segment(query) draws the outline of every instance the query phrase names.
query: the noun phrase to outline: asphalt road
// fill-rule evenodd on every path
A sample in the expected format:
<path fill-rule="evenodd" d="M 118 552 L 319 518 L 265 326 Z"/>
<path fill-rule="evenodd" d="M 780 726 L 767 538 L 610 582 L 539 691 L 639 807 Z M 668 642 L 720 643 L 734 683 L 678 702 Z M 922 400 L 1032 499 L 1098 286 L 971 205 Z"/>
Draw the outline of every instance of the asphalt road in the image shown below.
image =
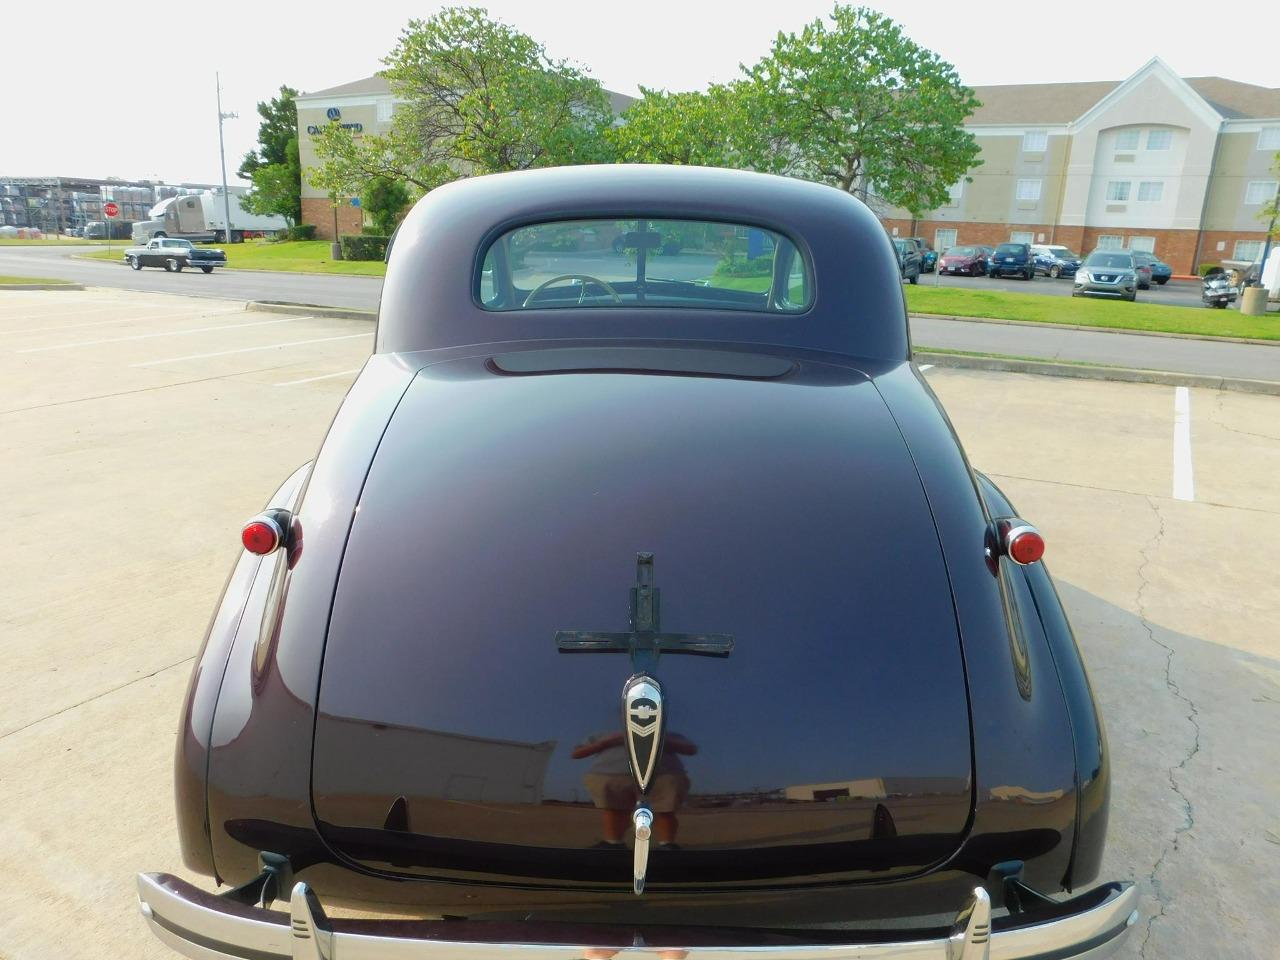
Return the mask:
<path fill-rule="evenodd" d="M 72 254 L 102 250 L 102 246 L 78 247 L 2 246 L 0 250 L 0 275 L 37 276 L 69 280 L 90 285 L 128 290 L 241 300 L 275 300 L 368 310 L 376 309 L 382 285 L 380 278 L 234 270 L 216 270 L 208 276 L 196 270 L 170 274 L 158 269 L 131 270 L 122 263 L 71 258 Z"/>
<path fill-rule="evenodd" d="M 1032 326 L 914 318 L 911 329 L 916 347 L 969 351 L 1250 379 L 1280 380 L 1280 346 L 1264 346 Z M 72 251 L 101 248 L 0 247 L 0 274 L 47 276 L 118 289 L 242 300 L 272 300 L 370 310 L 376 309 L 382 282 L 376 278 L 223 270 L 207 275 L 192 271 L 172 275 L 159 270 L 131 271 L 122 264 L 71 259 Z M 1070 281 L 1041 278 L 1031 281 L 926 276 L 921 283 L 977 289 L 1001 289 L 1019 293 L 1070 295 Z M 1199 284 L 1175 281 L 1139 296 L 1154 302 L 1198 302 Z"/>

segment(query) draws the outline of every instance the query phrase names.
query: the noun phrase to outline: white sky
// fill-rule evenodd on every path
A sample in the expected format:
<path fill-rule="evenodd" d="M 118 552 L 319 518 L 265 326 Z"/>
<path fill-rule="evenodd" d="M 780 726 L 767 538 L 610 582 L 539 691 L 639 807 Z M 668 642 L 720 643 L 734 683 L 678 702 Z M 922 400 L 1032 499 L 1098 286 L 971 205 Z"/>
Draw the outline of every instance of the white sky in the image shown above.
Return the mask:
<path fill-rule="evenodd" d="M 426 18 L 444 3 L 385 0 L 356 4 L 215 0 L 215 4 L 171 2 L 144 16 L 81 0 L 9 3 L 3 18 L 4 51 L 0 61 L 0 175 L 110 176 L 215 182 L 219 179 L 214 71 L 223 73 L 223 109 L 241 115 L 226 123 L 228 177 L 257 139 L 256 102 L 270 97 L 283 82 L 303 91 L 322 89 L 373 74 L 410 17 Z M 909 35 L 955 65 L 964 81 L 971 85 L 1123 79 L 1156 54 L 1183 76 L 1217 75 L 1270 87 L 1280 86 L 1280 55 L 1249 38 L 1277 35 L 1280 7 L 1274 0 L 1238 0 L 1218 8 L 1190 0 L 1014 3 L 991 0 L 883 0 L 871 4 L 901 22 Z M 640 84 L 680 91 L 734 78 L 739 63 L 757 60 L 779 30 L 791 31 L 831 10 L 832 0 L 728 1 L 718 0 L 523 0 L 489 0 L 489 12 L 540 39 L 551 55 L 576 60 L 609 88 L 635 95 Z"/>

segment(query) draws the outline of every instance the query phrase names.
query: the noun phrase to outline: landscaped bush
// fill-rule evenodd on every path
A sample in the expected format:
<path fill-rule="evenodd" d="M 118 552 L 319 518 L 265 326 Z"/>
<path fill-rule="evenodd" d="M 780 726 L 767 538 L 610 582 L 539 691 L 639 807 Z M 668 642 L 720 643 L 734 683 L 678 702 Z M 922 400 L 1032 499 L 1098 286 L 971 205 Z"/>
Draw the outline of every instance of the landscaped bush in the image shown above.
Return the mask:
<path fill-rule="evenodd" d="M 1198 268 L 1198 275 L 1202 277 L 1206 276 L 1210 271 L 1222 269 L 1221 268 L 1220 264 L 1212 263 L 1201 263 Z"/>
<path fill-rule="evenodd" d="M 741 259 L 733 258 L 722 260 L 717 264 L 713 272 L 717 275 L 738 277 L 749 276 L 766 276 L 772 274 L 773 264 L 772 254 L 748 259 Z"/>
<path fill-rule="evenodd" d="M 293 241 L 309 241 L 315 239 L 316 225 L 312 224 L 300 224 L 289 227 L 287 233 L 287 239 Z"/>
<path fill-rule="evenodd" d="M 390 238 L 386 236 L 380 236 L 362 234 L 358 235 L 342 235 L 340 239 L 343 258 L 347 260 L 360 261 L 377 261 L 385 259 L 387 246 Z"/>

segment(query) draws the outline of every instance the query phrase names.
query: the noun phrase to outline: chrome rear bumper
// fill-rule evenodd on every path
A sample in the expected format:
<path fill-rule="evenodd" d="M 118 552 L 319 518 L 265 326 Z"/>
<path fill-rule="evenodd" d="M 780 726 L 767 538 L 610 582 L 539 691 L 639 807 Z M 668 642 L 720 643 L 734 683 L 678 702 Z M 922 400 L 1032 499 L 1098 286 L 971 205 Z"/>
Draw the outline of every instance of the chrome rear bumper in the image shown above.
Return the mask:
<path fill-rule="evenodd" d="M 149 873 L 137 876 L 140 910 L 154 933 L 174 950 L 194 960 L 550 960 L 828 960 L 1056 960 L 1110 957 L 1137 918 L 1135 887 L 1111 883 L 1037 915 L 1024 914 L 992 920 L 989 897 L 980 886 L 957 916 L 954 929 L 896 933 L 901 939 L 878 936 L 859 942 L 781 942 L 776 934 L 761 937 L 761 942 L 715 943 L 695 928 L 663 929 L 641 938 L 638 931 L 584 924 L 528 925 L 527 943 L 511 940 L 512 924 L 488 924 L 484 921 L 330 920 L 306 882 L 293 886 L 289 913 L 251 907 L 210 894 L 170 875 Z"/>

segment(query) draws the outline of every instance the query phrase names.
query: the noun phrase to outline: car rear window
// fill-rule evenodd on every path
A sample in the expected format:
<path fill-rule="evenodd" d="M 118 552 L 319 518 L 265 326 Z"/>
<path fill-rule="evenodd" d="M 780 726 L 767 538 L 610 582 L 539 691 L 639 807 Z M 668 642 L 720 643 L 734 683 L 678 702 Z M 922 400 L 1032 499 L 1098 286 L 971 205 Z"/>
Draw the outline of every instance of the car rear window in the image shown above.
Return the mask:
<path fill-rule="evenodd" d="M 1027 252 L 1027 245 L 1023 244 L 1016 244 L 1010 243 L 1000 245 L 996 248 L 995 253 L 1001 255 L 1021 255 Z"/>
<path fill-rule="evenodd" d="M 519 227 L 499 237 L 484 251 L 476 294 L 484 309 L 498 311 L 627 307 L 707 308 L 795 314 L 808 308 L 814 297 L 813 277 L 807 259 L 794 242 L 779 233 L 752 226 L 720 222 L 639 218 L 547 222 Z"/>

